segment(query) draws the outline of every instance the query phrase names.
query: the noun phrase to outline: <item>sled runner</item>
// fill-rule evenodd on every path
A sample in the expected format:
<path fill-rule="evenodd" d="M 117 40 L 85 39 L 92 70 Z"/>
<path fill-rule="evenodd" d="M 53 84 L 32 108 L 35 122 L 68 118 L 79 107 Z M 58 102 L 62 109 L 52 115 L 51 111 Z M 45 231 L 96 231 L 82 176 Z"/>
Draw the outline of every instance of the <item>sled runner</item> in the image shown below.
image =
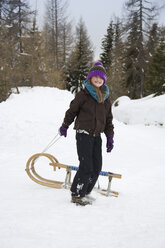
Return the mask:
<path fill-rule="evenodd" d="M 71 173 L 73 170 L 76 171 L 78 170 L 78 167 L 72 166 L 67 165 L 59 163 L 57 159 L 52 155 L 47 153 L 39 153 L 35 154 L 29 158 L 26 165 L 26 169 L 25 169 L 28 175 L 32 180 L 41 185 L 55 188 L 59 189 L 63 188 L 67 189 L 70 188 L 71 184 Z M 61 168 L 66 170 L 66 172 L 65 181 L 63 182 L 46 179 L 40 176 L 36 171 L 35 166 L 34 166 L 38 159 L 42 157 L 46 157 L 49 161 L 49 166 L 52 166 L 55 172 L 57 168 L 59 169 Z M 105 196 L 111 196 L 118 197 L 119 193 L 111 190 L 111 186 L 112 178 L 116 178 L 121 179 L 121 174 L 118 174 L 110 172 L 101 171 L 100 174 L 100 176 L 104 176 L 108 178 L 108 184 L 107 189 L 100 189 L 102 188 L 98 187 L 97 191 L 101 194 Z"/>

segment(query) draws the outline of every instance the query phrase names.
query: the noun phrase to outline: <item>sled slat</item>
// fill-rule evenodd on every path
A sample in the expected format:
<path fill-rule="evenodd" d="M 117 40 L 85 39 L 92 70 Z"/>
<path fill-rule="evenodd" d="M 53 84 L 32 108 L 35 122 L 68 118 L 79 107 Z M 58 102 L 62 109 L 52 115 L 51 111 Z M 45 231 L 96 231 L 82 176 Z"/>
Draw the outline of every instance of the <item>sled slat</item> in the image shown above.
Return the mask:
<path fill-rule="evenodd" d="M 121 174 L 117 174 L 109 172 L 108 173 L 107 177 L 108 176 L 112 176 L 112 177 L 121 179 L 122 177 L 122 175 Z"/>
<path fill-rule="evenodd" d="M 110 172 L 101 171 L 100 174 L 100 175 L 105 176 L 112 176 L 112 177 L 121 179 L 122 175 L 121 177 L 121 174 L 118 174 Z M 74 170 L 76 170 L 77 172 L 78 168 L 79 167 L 73 166 L 67 166 L 67 168 Z"/>
<path fill-rule="evenodd" d="M 67 166 L 67 165 L 62 164 L 58 163 L 50 163 L 48 164 L 54 167 L 63 168 L 65 168 L 66 170 Z"/>

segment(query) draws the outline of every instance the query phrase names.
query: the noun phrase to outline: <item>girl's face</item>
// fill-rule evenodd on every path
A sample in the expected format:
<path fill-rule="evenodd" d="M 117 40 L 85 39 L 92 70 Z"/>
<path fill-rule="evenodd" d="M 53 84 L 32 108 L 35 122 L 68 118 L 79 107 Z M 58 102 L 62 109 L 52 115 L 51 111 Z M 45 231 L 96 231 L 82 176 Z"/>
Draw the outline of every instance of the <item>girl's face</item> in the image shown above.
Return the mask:
<path fill-rule="evenodd" d="M 104 82 L 104 81 L 101 77 L 97 76 L 93 76 L 90 81 L 92 82 L 90 83 L 94 86 L 98 88 L 102 86 Z"/>

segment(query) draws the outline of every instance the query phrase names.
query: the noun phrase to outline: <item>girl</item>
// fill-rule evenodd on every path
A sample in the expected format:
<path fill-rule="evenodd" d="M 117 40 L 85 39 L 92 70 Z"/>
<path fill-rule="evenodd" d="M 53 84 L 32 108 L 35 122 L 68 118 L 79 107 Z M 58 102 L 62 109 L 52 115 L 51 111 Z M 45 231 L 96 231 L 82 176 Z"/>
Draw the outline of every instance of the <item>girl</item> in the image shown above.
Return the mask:
<path fill-rule="evenodd" d="M 104 132 L 107 138 L 107 152 L 111 152 L 113 148 L 113 129 L 111 108 L 111 104 L 109 98 L 109 88 L 105 85 L 107 78 L 105 69 L 101 62 L 96 62 L 90 70 L 86 81 L 85 79 L 84 84 L 85 88 L 76 94 L 75 99 L 71 102 L 70 107 L 66 112 L 64 120 L 62 125 L 59 130 L 60 135 L 66 137 L 67 135 L 67 130 L 70 125 L 75 119 L 75 123 L 74 128 L 76 130 L 77 150 L 78 156 L 80 163 L 79 168 L 74 178 L 71 188 L 72 202 L 77 204 L 84 205 L 90 204 L 90 201 L 85 197 L 91 192 L 98 178 L 100 172 L 102 168 L 102 142 L 100 134 Z"/>

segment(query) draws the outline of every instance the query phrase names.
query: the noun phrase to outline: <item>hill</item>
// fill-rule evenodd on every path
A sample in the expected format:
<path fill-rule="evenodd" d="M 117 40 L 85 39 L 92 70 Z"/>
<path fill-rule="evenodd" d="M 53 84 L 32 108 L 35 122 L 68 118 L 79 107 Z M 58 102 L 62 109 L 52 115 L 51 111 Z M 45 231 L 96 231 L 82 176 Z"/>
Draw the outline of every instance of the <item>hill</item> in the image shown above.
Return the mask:
<path fill-rule="evenodd" d="M 78 207 L 70 202 L 70 191 L 63 189 L 59 190 L 42 186 L 33 182 L 27 175 L 25 171 L 26 162 L 31 155 L 42 151 L 57 133 L 70 102 L 73 97 L 69 92 L 51 88 L 36 87 L 32 89 L 22 88 L 19 95 L 12 94 L 8 100 L 0 104 L 0 135 L 1 139 L 0 146 L 1 153 L 0 160 L 0 197 L 1 201 L 0 208 L 0 243 L 2 248 L 25 247 L 56 248 L 64 248 L 68 247 L 77 248 L 98 248 L 102 247 L 121 248 L 164 248 L 165 244 L 164 230 L 165 226 L 165 203 L 164 192 L 165 184 L 164 175 L 165 171 L 164 162 L 164 145 L 165 135 L 164 126 L 145 126 L 143 122 L 137 123 L 132 122 L 132 116 L 129 116 L 128 105 L 120 102 L 118 107 L 114 107 L 114 117 L 119 118 L 123 112 L 123 119 L 126 114 L 131 125 L 127 125 L 114 119 L 115 131 L 115 145 L 111 154 L 106 153 L 106 141 L 103 134 L 103 169 L 123 174 L 121 180 L 113 179 L 112 188 L 120 192 L 119 198 L 104 197 L 95 192 L 91 194 L 97 199 L 92 206 Z M 75 133 L 73 125 L 69 128 L 67 138 L 61 137 L 48 152 L 54 155 L 62 164 L 79 165 L 76 152 Z M 56 178 L 56 174 L 44 161 L 42 171 L 44 177 Z M 140 107 L 137 99 L 133 104 L 131 115 Z M 101 177 L 99 181 L 103 188 L 107 185 L 106 178 Z M 61 170 L 59 176 L 62 181 L 65 177 L 65 172 Z M 149 100 L 144 100 L 142 110 Z M 156 101 L 156 98 L 151 101 Z"/>

